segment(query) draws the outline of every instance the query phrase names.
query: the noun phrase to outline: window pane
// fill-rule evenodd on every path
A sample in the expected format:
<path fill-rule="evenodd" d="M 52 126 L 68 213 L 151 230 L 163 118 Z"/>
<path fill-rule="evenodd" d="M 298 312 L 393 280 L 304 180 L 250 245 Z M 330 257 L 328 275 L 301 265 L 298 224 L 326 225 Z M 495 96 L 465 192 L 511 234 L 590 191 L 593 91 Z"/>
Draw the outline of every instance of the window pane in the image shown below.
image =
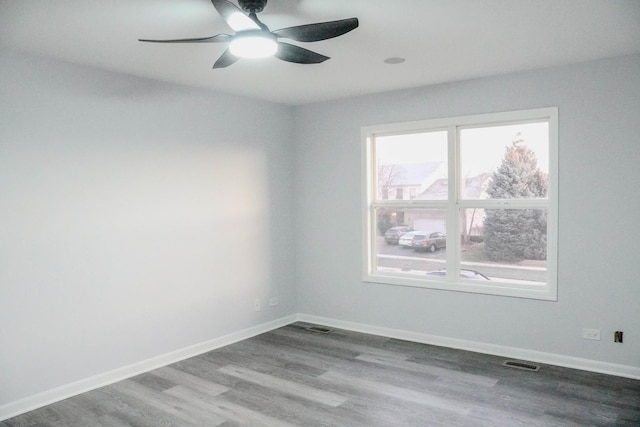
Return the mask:
<path fill-rule="evenodd" d="M 378 136 L 375 140 L 375 149 L 377 178 L 376 183 L 377 189 L 376 193 L 378 200 L 406 200 L 410 199 L 433 200 L 446 200 L 448 195 L 447 176 L 447 132 L 439 131 L 389 136 Z"/>
<path fill-rule="evenodd" d="M 460 129 L 461 199 L 534 199 L 547 197 L 549 164 L 549 127 L 548 122 L 470 128 Z"/>
<path fill-rule="evenodd" d="M 469 208 L 460 210 L 460 224 L 462 240 L 461 247 L 461 279 L 488 280 L 528 285 L 545 285 L 547 278 L 547 209 L 481 209 Z"/>
<path fill-rule="evenodd" d="M 440 270 L 444 268 L 446 243 L 446 211 L 442 209 L 418 209 L 408 208 L 402 209 L 376 208 L 375 213 L 377 221 L 377 234 L 373 244 L 378 272 L 395 273 L 402 275 L 420 276 L 424 277 L 427 272 Z"/>
<path fill-rule="evenodd" d="M 557 300 L 557 152 L 558 108 L 540 108 L 527 110 L 456 117 L 364 127 L 362 131 L 365 156 L 362 170 L 368 187 L 363 198 L 365 215 L 363 278 L 365 282 L 548 300 Z"/>

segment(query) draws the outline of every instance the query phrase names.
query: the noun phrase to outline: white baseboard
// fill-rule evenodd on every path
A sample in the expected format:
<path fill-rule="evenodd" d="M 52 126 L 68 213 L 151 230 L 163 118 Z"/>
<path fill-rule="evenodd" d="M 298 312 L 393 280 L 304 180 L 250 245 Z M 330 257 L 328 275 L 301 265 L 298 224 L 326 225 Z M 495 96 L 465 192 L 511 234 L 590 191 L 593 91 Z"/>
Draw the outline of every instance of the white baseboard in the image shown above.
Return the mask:
<path fill-rule="evenodd" d="M 459 349 L 509 358 L 576 369 L 594 372 L 640 380 L 640 368 L 632 366 L 614 364 L 605 362 L 525 349 L 451 338 L 388 328 L 303 314 L 298 314 L 297 318 L 300 321 L 342 329 L 409 341 Z"/>
<path fill-rule="evenodd" d="M 303 314 L 298 314 L 278 319 L 162 355 L 65 385 L 0 406 L 0 421 L 13 417 L 76 395 L 108 385 L 158 368 L 229 345 L 295 322 L 300 321 L 337 328 L 392 338 L 465 350 L 552 365 L 601 373 L 640 380 L 640 368 L 635 367 L 530 350 L 451 338 L 382 327 Z"/>
<path fill-rule="evenodd" d="M 211 351 L 292 323 L 297 320 L 296 314 L 278 319 L 197 344 L 113 370 L 71 383 L 0 406 L 0 421 L 7 419 L 79 394 L 105 386 L 179 361 Z"/>

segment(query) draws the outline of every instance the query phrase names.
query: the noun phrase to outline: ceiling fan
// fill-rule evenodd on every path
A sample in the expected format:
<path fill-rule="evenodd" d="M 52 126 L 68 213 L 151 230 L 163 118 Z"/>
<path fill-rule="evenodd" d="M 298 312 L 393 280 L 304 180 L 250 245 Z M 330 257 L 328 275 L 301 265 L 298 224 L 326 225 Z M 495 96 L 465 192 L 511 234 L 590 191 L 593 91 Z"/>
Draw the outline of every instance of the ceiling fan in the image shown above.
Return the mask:
<path fill-rule="evenodd" d="M 358 27 L 359 23 L 357 18 L 351 18 L 333 21 L 289 27 L 272 31 L 258 19 L 257 14 L 261 12 L 267 4 L 267 0 L 238 0 L 240 8 L 226 0 L 211 0 L 214 7 L 228 25 L 235 31 L 233 35 L 223 33 L 208 37 L 166 40 L 138 39 L 143 42 L 172 43 L 229 43 L 229 46 L 214 64 L 213 69 L 228 67 L 241 58 L 251 58 L 264 57 L 272 55 L 284 61 L 302 64 L 312 64 L 324 62 L 330 57 L 306 49 L 299 46 L 283 42 L 278 39 L 283 38 L 301 42 L 313 42 L 333 38 L 344 34 Z"/>

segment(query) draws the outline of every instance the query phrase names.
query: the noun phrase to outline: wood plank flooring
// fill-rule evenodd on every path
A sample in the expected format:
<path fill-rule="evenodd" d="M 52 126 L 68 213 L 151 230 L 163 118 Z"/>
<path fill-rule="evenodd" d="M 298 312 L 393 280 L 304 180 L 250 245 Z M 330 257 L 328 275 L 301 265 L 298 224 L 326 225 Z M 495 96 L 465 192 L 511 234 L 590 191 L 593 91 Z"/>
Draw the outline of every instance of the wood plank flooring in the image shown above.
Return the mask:
<path fill-rule="evenodd" d="M 536 373 L 501 366 L 503 358 L 340 330 L 325 334 L 305 330 L 308 324 L 296 323 L 229 346 L 98 389 L 1 422 L 0 427 L 31 426 L 100 426 L 111 427 L 134 426 L 338 426 L 343 427 L 380 426 L 640 426 L 640 381 L 545 365 Z"/>

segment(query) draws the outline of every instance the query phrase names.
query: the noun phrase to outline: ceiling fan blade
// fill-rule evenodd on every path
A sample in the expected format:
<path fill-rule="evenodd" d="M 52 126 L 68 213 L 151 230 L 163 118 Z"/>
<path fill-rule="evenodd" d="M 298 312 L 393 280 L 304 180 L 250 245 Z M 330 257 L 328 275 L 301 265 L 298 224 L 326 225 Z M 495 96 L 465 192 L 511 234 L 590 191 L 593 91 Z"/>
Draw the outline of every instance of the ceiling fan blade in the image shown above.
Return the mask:
<path fill-rule="evenodd" d="M 259 25 L 252 19 L 241 11 L 238 7 L 226 0 L 211 0 L 213 5 L 218 12 L 229 26 L 235 31 L 240 31 L 252 29 L 261 29 Z"/>
<path fill-rule="evenodd" d="M 340 20 L 290 27 L 272 31 L 277 36 L 303 42 L 311 42 L 323 40 L 339 36 L 344 34 L 358 27 L 359 23 L 358 18 L 350 18 Z"/>
<path fill-rule="evenodd" d="M 232 36 L 225 34 L 220 34 L 209 37 L 178 39 L 159 40 L 149 39 L 138 39 L 139 41 L 144 42 L 169 43 L 181 43 L 216 42 L 228 42 L 232 40 Z"/>
<path fill-rule="evenodd" d="M 331 58 L 301 47 L 282 42 L 278 42 L 278 51 L 273 55 L 284 61 L 302 64 L 310 64 L 321 63 Z"/>
<path fill-rule="evenodd" d="M 226 49 L 223 53 L 214 64 L 213 69 L 224 68 L 229 66 L 236 62 L 239 58 L 231 53 L 229 49 Z"/>

